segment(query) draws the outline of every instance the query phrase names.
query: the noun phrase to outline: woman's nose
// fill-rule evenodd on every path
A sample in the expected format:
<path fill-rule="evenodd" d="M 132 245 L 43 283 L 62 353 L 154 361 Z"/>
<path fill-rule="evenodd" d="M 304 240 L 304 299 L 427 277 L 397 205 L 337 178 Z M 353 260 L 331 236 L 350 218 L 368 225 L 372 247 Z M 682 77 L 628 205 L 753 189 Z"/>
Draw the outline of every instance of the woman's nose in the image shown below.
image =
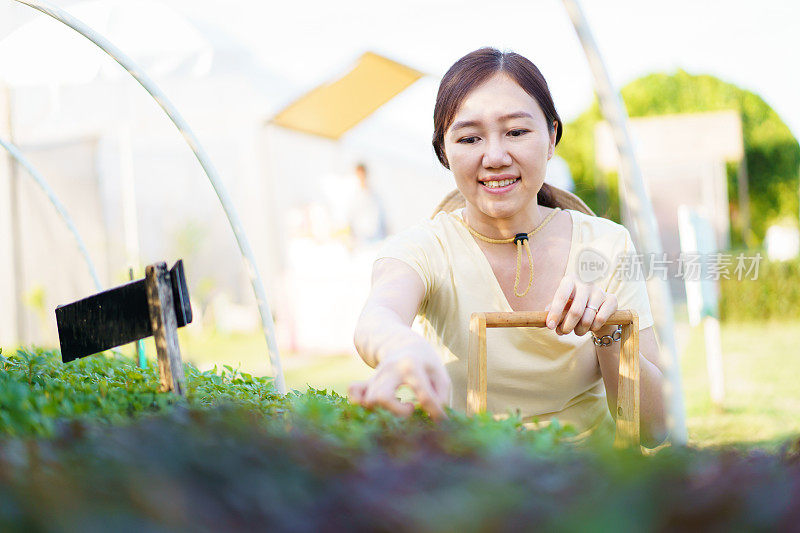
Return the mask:
<path fill-rule="evenodd" d="M 493 140 L 489 139 L 485 144 L 485 150 L 482 163 L 485 168 L 499 168 L 509 166 L 512 164 L 511 157 L 505 145 L 502 140 Z"/>

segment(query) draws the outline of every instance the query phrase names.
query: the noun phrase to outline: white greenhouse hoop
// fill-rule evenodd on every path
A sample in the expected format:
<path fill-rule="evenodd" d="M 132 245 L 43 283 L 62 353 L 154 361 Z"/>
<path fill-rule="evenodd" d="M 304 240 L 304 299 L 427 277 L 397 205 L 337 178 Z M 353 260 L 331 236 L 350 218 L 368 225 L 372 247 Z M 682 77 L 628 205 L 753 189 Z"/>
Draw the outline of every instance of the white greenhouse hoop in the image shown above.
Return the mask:
<path fill-rule="evenodd" d="M 19 150 L 16 146 L 0 137 L 0 144 L 29 174 L 43 191 L 73 236 L 82 255 L 87 265 L 91 277 L 97 290 L 102 292 L 102 287 L 95 267 L 88 253 L 86 246 L 73 222 L 71 217 L 64 206 L 57 197 L 44 178 Z"/>
<path fill-rule="evenodd" d="M 63 10 L 46 2 L 35 0 L 15 0 L 53 18 L 76 31 L 92 42 L 124 68 L 151 96 L 166 114 L 179 131 L 199 162 L 212 186 L 228 219 L 244 261 L 258 305 L 263 331 L 268 345 L 268 353 L 274 376 L 276 389 L 282 394 L 286 394 L 286 387 L 276 340 L 274 324 L 261 277 L 256 265 L 251 248 L 238 215 L 215 168 L 203 149 L 197 137 L 183 118 L 166 96 L 135 62 L 107 39 L 82 22 Z"/>

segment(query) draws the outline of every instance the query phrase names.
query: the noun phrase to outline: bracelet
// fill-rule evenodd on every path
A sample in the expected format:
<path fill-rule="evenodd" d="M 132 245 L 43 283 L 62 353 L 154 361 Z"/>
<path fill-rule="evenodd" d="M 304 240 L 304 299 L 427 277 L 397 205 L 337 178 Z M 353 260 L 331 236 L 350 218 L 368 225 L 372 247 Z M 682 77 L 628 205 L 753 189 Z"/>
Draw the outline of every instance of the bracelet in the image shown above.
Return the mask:
<path fill-rule="evenodd" d="M 622 329 L 621 325 L 617 325 L 617 329 L 610 335 L 605 335 L 600 337 L 596 336 L 592 333 L 593 342 L 597 346 L 606 346 L 611 345 L 613 341 L 618 341 L 621 339 Z"/>

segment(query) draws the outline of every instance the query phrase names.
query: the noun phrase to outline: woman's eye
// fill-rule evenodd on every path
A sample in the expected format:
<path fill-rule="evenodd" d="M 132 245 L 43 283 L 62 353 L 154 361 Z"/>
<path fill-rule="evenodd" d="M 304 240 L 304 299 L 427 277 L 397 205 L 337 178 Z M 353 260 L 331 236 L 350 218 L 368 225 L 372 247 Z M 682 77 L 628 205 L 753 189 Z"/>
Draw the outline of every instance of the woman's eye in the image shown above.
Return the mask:
<path fill-rule="evenodd" d="M 517 129 L 509 131 L 508 135 L 509 135 L 513 137 L 517 137 L 525 134 L 529 132 L 529 130 L 523 129 Z"/>
<path fill-rule="evenodd" d="M 472 144 L 476 142 L 477 141 L 477 137 L 473 136 L 469 137 L 466 137 L 462 138 L 457 141 L 458 143 L 467 144 Z"/>

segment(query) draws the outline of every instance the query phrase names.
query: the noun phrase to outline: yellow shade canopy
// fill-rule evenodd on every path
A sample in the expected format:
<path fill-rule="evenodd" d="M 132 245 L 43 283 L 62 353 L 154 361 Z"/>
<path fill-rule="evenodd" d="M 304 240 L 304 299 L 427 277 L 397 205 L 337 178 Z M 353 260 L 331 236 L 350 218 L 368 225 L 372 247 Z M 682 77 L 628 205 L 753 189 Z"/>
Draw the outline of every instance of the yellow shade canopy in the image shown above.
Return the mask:
<path fill-rule="evenodd" d="M 416 81 L 422 76 L 420 72 L 372 52 L 365 52 L 348 72 L 341 77 L 314 89 L 279 112 L 270 122 L 283 127 L 336 140 L 346 132 Z"/>

